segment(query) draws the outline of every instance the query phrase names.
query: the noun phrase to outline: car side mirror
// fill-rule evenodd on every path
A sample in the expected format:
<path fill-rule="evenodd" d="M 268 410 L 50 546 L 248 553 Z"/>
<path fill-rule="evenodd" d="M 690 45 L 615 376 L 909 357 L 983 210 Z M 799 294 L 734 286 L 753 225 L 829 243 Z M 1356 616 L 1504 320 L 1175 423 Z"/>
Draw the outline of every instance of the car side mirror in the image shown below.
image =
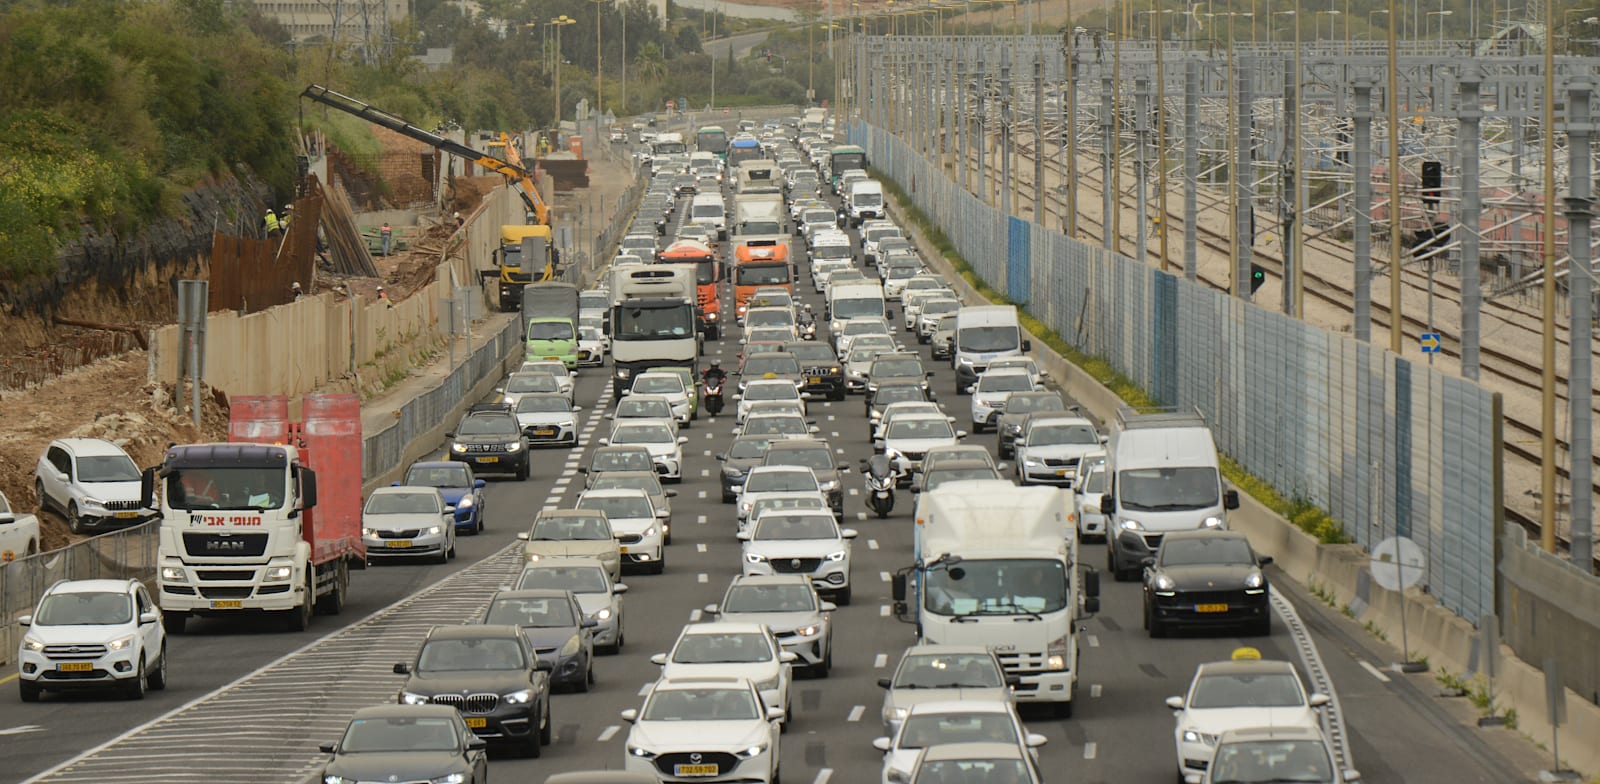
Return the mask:
<path fill-rule="evenodd" d="M 604 437 L 600 439 L 599 438 L 598 443 L 603 446 L 609 445 L 609 439 Z"/>
<path fill-rule="evenodd" d="M 1116 509 L 1116 502 L 1114 496 L 1107 494 L 1103 494 L 1100 499 L 1100 503 L 1099 507 L 1101 513 L 1107 515 L 1114 514 Z"/>
<path fill-rule="evenodd" d="M 664 666 L 667 661 L 667 657 L 666 653 L 656 653 L 649 658 L 650 662 L 659 666 Z"/>
<path fill-rule="evenodd" d="M 709 604 L 704 606 L 703 611 L 705 615 L 717 615 L 721 612 L 718 604 Z"/>
<path fill-rule="evenodd" d="M 550 660 L 541 658 L 536 661 L 535 666 L 536 671 L 543 672 L 553 672 L 553 664 Z"/>
<path fill-rule="evenodd" d="M 670 498 L 676 497 L 678 494 L 676 490 L 672 489 L 665 489 L 664 492 L 665 497 Z"/>
<path fill-rule="evenodd" d="M 468 739 L 466 748 L 470 751 L 481 751 L 487 749 L 488 743 L 485 739 L 475 736 Z"/>
<path fill-rule="evenodd" d="M 837 610 L 837 606 L 834 602 L 822 601 L 819 605 L 820 612 L 829 613 Z"/>
<path fill-rule="evenodd" d="M 590 618 L 583 620 L 580 624 L 580 628 L 588 629 L 597 628 L 599 624 L 597 620 Z"/>
<path fill-rule="evenodd" d="M 504 394 L 504 387 L 495 387 L 494 390 L 497 394 Z"/>
<path fill-rule="evenodd" d="M 781 721 L 786 717 L 787 713 L 784 708 L 769 708 L 767 711 L 767 717 L 769 721 L 777 722 Z"/>
<path fill-rule="evenodd" d="M 1260 556 L 1257 560 L 1258 566 L 1265 566 L 1273 564 L 1275 559 L 1271 556 Z"/>
<path fill-rule="evenodd" d="M 1239 508 L 1240 504 L 1238 492 L 1235 490 L 1226 490 L 1223 497 L 1224 508 L 1228 510 L 1234 510 Z"/>
<path fill-rule="evenodd" d="M 1044 746 L 1048 742 L 1048 738 L 1042 734 L 1032 733 L 1028 733 L 1025 737 L 1025 744 L 1030 748 L 1036 748 Z"/>
<path fill-rule="evenodd" d="M 623 396 L 628 396 L 632 394 L 632 389 L 623 389 L 620 394 Z"/>
<path fill-rule="evenodd" d="M 32 615 L 22 615 L 17 618 L 17 623 L 23 627 L 30 627 L 33 617 Z"/>
<path fill-rule="evenodd" d="M 452 439 L 456 437 L 456 433 L 454 431 L 450 431 L 445 433 L 445 438 Z"/>
<path fill-rule="evenodd" d="M 1331 701 L 1328 695 L 1320 693 L 1312 693 L 1308 699 L 1308 705 L 1313 708 L 1322 707 L 1328 705 Z"/>
<path fill-rule="evenodd" d="M 683 436 L 681 436 L 676 439 L 676 443 L 679 445 L 683 445 L 688 443 L 689 439 Z"/>
<path fill-rule="evenodd" d="M 410 665 L 405 663 L 397 663 L 393 665 L 393 674 L 409 675 L 411 671 Z"/>
<path fill-rule="evenodd" d="M 736 538 L 740 541 L 749 541 L 751 538 L 751 532 L 747 530 L 741 530 L 736 533 Z"/>
<path fill-rule="evenodd" d="M 631 723 L 635 722 L 638 717 L 638 711 L 635 709 L 627 709 L 620 712 L 620 717 L 625 721 Z"/>
<path fill-rule="evenodd" d="M 582 406 L 574 405 L 571 410 L 574 412 L 580 412 L 584 409 Z"/>
<path fill-rule="evenodd" d="M 887 753 L 892 747 L 891 739 L 887 737 L 877 737 L 872 742 L 872 746 L 878 750 Z"/>
<path fill-rule="evenodd" d="M 844 539 L 849 540 L 857 538 L 859 533 L 856 529 L 841 529 L 841 537 Z"/>
<path fill-rule="evenodd" d="M 966 438 L 968 434 L 967 431 L 962 430 L 958 430 L 954 432 L 957 439 L 962 439 Z"/>
<path fill-rule="evenodd" d="M 149 625 L 157 623 L 160 620 L 158 614 L 154 612 L 148 612 L 140 615 L 138 621 L 139 625 Z"/>
<path fill-rule="evenodd" d="M 612 586 L 612 594 L 625 594 L 628 590 L 627 584 L 617 583 Z"/>
<path fill-rule="evenodd" d="M 1185 705 L 1183 698 L 1178 696 L 1167 697 L 1165 701 L 1167 707 L 1173 710 L 1183 710 Z"/>
<path fill-rule="evenodd" d="M 791 651 L 782 651 L 779 656 L 780 663 L 793 663 L 799 659 L 799 655 Z"/>
<path fill-rule="evenodd" d="M 809 425 L 807 428 L 808 433 L 812 434 L 816 434 L 820 433 L 820 427 L 813 425 Z"/>
<path fill-rule="evenodd" d="M 323 753 L 328 754 L 332 754 L 336 753 L 337 747 L 337 743 L 324 743 L 319 745 L 319 750 Z"/>

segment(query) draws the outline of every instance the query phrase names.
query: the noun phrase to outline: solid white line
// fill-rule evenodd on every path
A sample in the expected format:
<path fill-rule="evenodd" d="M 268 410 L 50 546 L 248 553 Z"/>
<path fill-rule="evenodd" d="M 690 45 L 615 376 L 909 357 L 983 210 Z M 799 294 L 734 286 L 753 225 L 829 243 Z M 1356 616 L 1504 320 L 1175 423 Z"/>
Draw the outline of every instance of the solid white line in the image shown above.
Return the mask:
<path fill-rule="evenodd" d="M 876 539 L 869 539 L 867 543 L 870 550 L 877 550 L 881 547 Z"/>
<path fill-rule="evenodd" d="M 1103 689 L 1102 684 L 1091 684 L 1090 693 L 1091 698 L 1098 698 L 1102 696 Z"/>
<path fill-rule="evenodd" d="M 851 708 L 846 721 L 851 722 L 859 722 L 865 712 L 865 707 L 861 705 L 856 705 Z"/>
<path fill-rule="evenodd" d="M 1084 758 L 1090 760 L 1095 759 L 1097 752 L 1097 743 L 1093 741 L 1089 741 L 1084 744 L 1083 750 Z"/>
<path fill-rule="evenodd" d="M 817 775 L 812 784 L 828 784 L 832 776 L 833 770 L 829 768 L 823 768 L 818 771 Z"/>
<path fill-rule="evenodd" d="M 616 725 L 610 725 L 604 729 L 597 738 L 597 742 L 607 742 L 617 734 L 620 730 L 620 726 Z"/>
<path fill-rule="evenodd" d="M 1100 643 L 1098 636 L 1092 634 L 1087 636 L 1087 640 L 1090 647 L 1099 647 Z"/>
<path fill-rule="evenodd" d="M 1364 660 L 1358 660 L 1358 664 L 1376 679 L 1381 682 L 1386 683 L 1390 682 L 1391 678 L 1371 664 Z"/>
<path fill-rule="evenodd" d="M 708 582 L 708 575 L 705 573 L 698 573 L 697 576 L 697 582 L 703 584 Z"/>
<path fill-rule="evenodd" d="M 887 655 L 879 652 L 874 659 L 874 668 L 884 668 L 887 663 Z"/>

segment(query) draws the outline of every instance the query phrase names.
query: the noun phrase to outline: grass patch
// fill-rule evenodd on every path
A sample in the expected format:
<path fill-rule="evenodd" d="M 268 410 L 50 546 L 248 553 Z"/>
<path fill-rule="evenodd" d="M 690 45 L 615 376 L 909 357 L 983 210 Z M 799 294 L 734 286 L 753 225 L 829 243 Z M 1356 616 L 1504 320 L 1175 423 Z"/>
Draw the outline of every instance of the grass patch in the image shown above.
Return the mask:
<path fill-rule="evenodd" d="M 1381 628 L 1376 625 L 1374 621 L 1369 620 L 1365 623 L 1363 628 L 1375 637 L 1383 641 L 1387 642 L 1388 638 Z"/>

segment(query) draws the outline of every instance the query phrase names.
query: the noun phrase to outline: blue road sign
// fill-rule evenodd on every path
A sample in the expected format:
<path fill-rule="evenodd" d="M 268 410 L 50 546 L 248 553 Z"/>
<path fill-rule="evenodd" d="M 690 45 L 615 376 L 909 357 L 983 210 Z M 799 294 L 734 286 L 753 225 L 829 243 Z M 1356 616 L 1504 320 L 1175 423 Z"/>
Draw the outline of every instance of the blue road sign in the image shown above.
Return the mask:
<path fill-rule="evenodd" d="M 1440 334 L 1433 332 L 1421 333 L 1419 339 L 1422 352 L 1426 354 L 1433 354 L 1440 353 L 1442 349 L 1442 344 Z"/>

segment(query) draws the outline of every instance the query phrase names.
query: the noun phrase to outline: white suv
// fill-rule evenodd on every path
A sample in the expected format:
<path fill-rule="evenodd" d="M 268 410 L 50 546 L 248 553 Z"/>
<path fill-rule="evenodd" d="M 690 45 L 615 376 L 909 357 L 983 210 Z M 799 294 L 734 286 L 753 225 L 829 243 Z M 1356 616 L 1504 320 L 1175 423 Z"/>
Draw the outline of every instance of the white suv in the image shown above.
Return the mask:
<path fill-rule="evenodd" d="M 69 529 L 76 534 L 86 533 L 90 529 L 119 524 L 135 524 L 155 517 L 155 511 L 140 507 L 141 479 L 139 468 L 124 450 L 109 441 L 87 438 L 70 438 L 52 441 L 37 462 L 35 484 L 36 494 L 41 508 L 56 508 L 66 518 Z"/>
<path fill-rule="evenodd" d="M 20 697 L 23 702 L 37 702 L 44 690 L 57 691 L 114 687 L 130 698 L 141 699 L 148 689 L 165 689 L 167 681 L 166 637 L 160 611 L 142 584 L 134 580 L 97 579 L 58 582 L 45 592 L 34 614 L 17 619 L 26 630 L 18 655 Z"/>

